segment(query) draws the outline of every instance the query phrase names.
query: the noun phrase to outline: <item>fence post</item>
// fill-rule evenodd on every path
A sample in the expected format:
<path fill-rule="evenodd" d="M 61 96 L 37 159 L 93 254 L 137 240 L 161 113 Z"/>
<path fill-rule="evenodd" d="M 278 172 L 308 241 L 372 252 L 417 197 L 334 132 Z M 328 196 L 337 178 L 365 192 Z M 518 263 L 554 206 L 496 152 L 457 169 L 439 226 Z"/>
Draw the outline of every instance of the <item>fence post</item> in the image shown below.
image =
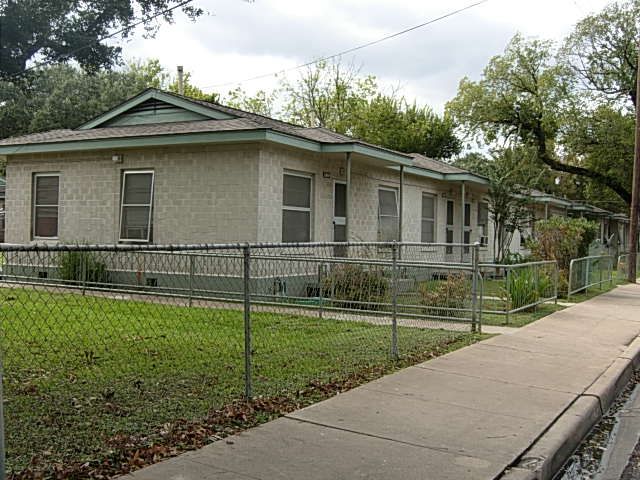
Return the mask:
<path fill-rule="evenodd" d="M 614 279 L 613 275 L 614 261 L 615 259 L 612 255 L 610 258 L 610 270 L 609 279 L 610 287 L 611 289 L 614 285 Z"/>
<path fill-rule="evenodd" d="M 189 307 L 192 307 L 193 299 L 193 285 L 194 263 L 194 255 L 190 254 L 188 254 L 189 262 L 189 275 L 188 280 L 189 296 L 188 303 Z"/>
<path fill-rule="evenodd" d="M 88 251 L 86 255 L 85 252 L 81 251 L 79 253 L 81 257 L 82 261 L 81 262 L 81 275 L 82 295 L 84 296 L 86 293 L 87 271 L 88 253 Z"/>
<path fill-rule="evenodd" d="M 252 397 L 252 358 L 251 318 L 250 313 L 251 309 L 250 274 L 250 247 L 247 245 L 243 247 L 243 282 L 244 304 L 244 346 L 245 376 L 245 399 L 249 401 Z"/>
<path fill-rule="evenodd" d="M 479 244 L 477 241 L 473 246 L 471 251 L 472 255 L 471 262 L 472 260 L 472 317 L 471 330 L 474 334 L 476 332 L 480 333 L 478 326 L 477 319 L 478 321 L 477 314 L 478 300 L 477 296 L 478 286 L 478 277 L 480 274 L 478 257 L 479 259 Z"/>
<path fill-rule="evenodd" d="M 554 304 L 558 305 L 557 304 L 558 300 L 559 280 L 559 267 L 557 261 L 556 261 L 554 265 Z"/>
<path fill-rule="evenodd" d="M 585 282 L 585 295 L 588 294 L 588 287 L 590 280 L 590 273 L 591 275 L 590 268 L 590 259 L 587 259 L 586 263 Z"/>
<path fill-rule="evenodd" d="M 510 278 L 510 274 L 511 270 L 508 265 L 505 267 L 506 295 L 505 294 L 506 302 L 506 316 L 505 325 L 509 325 L 510 317 L 511 305 L 511 301 L 510 284 L 509 286 Z"/>
<path fill-rule="evenodd" d="M 397 325 L 397 310 L 398 288 L 398 269 L 397 265 L 398 255 L 398 247 L 397 242 L 394 241 L 392 245 L 392 330 L 391 355 L 393 359 L 398 359 L 398 348 Z"/>
<path fill-rule="evenodd" d="M 318 294 L 319 318 L 322 319 L 323 317 L 323 264 L 319 262 L 318 269 Z"/>
<path fill-rule="evenodd" d="M 603 270 L 601 260 L 602 259 L 598 260 L 599 282 L 599 289 L 602 290 L 603 288 L 603 274 Z"/>
<path fill-rule="evenodd" d="M 4 405 L 3 382 L 4 376 L 3 363 L 3 359 L 4 349 L 0 349 L 0 480 L 5 480 L 5 437 L 4 414 L 3 403 Z"/>

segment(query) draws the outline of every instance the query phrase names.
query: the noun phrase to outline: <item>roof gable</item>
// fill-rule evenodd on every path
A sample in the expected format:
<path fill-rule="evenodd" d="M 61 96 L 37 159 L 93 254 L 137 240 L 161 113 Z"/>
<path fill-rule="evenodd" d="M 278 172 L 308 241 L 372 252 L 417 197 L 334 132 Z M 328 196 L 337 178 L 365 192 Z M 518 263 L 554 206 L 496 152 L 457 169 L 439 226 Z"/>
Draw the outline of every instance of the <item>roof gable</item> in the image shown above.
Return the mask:
<path fill-rule="evenodd" d="M 149 89 L 80 126 L 78 130 L 85 130 L 103 127 L 137 125 L 187 121 L 208 120 L 212 119 L 223 120 L 237 118 L 233 115 L 178 96 L 171 95 L 155 89 Z"/>

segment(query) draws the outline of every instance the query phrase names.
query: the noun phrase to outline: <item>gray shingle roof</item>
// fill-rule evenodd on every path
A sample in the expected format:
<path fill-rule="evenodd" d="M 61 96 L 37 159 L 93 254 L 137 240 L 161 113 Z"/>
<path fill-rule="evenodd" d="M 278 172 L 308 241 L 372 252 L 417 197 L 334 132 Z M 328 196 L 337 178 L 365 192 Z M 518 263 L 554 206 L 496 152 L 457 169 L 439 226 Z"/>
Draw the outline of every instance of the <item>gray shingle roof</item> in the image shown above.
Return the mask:
<path fill-rule="evenodd" d="M 149 136 L 189 133 L 253 130 L 265 127 L 245 118 L 226 120 L 214 120 L 192 121 L 138 125 L 99 128 L 83 130 L 74 130 L 68 129 L 56 130 L 0 140 L 0 146 L 9 145 L 18 145 L 38 143 L 51 143 L 72 141 Z"/>
<path fill-rule="evenodd" d="M 424 168 L 441 173 L 447 174 L 452 173 L 471 173 L 467 170 L 465 170 L 439 160 L 433 159 L 417 153 L 411 153 L 415 165 Z"/>
<path fill-rule="evenodd" d="M 218 104 L 183 96 L 170 92 L 162 92 L 163 94 L 173 96 L 238 118 L 223 120 L 205 120 L 110 127 L 104 127 L 85 129 L 72 129 L 56 130 L 0 140 L 0 146 L 13 146 L 31 144 L 69 142 L 85 140 L 93 140 L 152 136 L 178 134 L 268 129 L 305 139 L 319 142 L 336 144 L 355 143 L 406 157 L 410 157 L 407 154 L 373 144 L 331 131 L 325 128 L 307 128 L 257 114 Z"/>

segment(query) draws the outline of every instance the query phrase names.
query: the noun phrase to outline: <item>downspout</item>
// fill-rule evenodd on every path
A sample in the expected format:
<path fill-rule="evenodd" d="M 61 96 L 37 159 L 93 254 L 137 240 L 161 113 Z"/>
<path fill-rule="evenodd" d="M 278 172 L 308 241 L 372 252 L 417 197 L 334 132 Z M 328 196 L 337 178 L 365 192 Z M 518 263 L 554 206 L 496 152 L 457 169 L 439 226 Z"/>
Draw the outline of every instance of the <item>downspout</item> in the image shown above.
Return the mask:
<path fill-rule="evenodd" d="M 461 229 L 460 244 L 464 244 L 465 219 L 465 214 L 466 190 L 465 183 L 463 180 L 461 183 L 461 198 L 462 202 L 461 211 Z M 464 259 L 463 254 L 464 256 L 464 247 L 460 247 L 460 258 L 461 264 Z"/>
<path fill-rule="evenodd" d="M 351 156 L 351 152 L 346 152 L 346 186 L 345 197 L 346 195 L 345 204 L 345 239 L 348 243 L 351 239 L 350 234 L 350 222 L 351 200 L 351 169 L 352 163 Z"/>
<path fill-rule="evenodd" d="M 398 229 L 398 241 L 401 242 L 403 241 L 403 223 L 404 203 L 403 199 L 404 195 L 403 196 L 404 186 L 404 167 L 402 164 L 400 167 L 400 175 L 399 198 L 399 206 Z"/>

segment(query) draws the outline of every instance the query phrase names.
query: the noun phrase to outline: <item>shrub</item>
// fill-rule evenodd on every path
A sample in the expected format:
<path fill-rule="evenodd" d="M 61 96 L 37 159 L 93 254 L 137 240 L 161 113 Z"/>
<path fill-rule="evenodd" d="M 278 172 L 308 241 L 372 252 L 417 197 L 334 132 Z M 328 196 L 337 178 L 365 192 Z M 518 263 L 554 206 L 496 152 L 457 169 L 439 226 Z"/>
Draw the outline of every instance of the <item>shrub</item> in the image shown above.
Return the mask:
<path fill-rule="evenodd" d="M 64 252 L 61 257 L 59 266 L 61 279 L 69 282 L 78 283 L 84 280 L 88 283 L 97 284 L 109 283 L 109 275 L 107 271 L 106 264 L 97 258 L 93 252 L 85 251 Z M 85 264 L 86 272 L 85 277 L 83 280 L 83 264 Z"/>
<path fill-rule="evenodd" d="M 538 221 L 535 227 L 536 231 L 535 239 L 529 241 L 528 246 L 534 257 L 540 260 L 556 260 L 561 270 L 568 270 L 571 259 L 587 256 L 589 251 L 589 246 L 597 236 L 598 230 L 597 224 L 582 218 L 568 218 L 555 216 L 550 219 Z"/>
<path fill-rule="evenodd" d="M 426 306 L 425 311 L 426 314 L 442 317 L 452 317 L 459 316 L 463 313 L 454 309 L 460 309 L 465 307 L 465 301 L 469 292 L 468 282 L 464 274 L 449 274 L 445 281 L 429 282 L 421 285 L 420 290 L 421 304 Z"/>
<path fill-rule="evenodd" d="M 389 283 L 381 270 L 364 268 L 360 265 L 340 265 L 333 269 L 323 282 L 323 292 L 332 298 L 337 306 L 348 308 L 371 310 L 377 310 L 382 307 L 377 304 L 386 302 L 389 289 Z"/>
<path fill-rule="evenodd" d="M 587 256 L 589 252 L 589 246 L 598 235 L 598 225 L 583 218 L 568 218 L 555 216 L 548 220 L 537 221 L 535 239 L 531 240 L 528 244 L 533 256 L 539 260 L 556 260 L 560 271 L 558 291 L 567 294 L 567 281 L 570 263 L 572 259 Z"/>
<path fill-rule="evenodd" d="M 508 277 L 508 281 L 505 286 L 501 288 L 501 295 L 509 310 L 513 309 L 517 309 L 537 302 L 540 298 L 547 297 L 549 291 L 552 286 L 552 279 L 547 272 L 540 271 L 536 272 L 533 267 L 527 267 L 512 270 Z"/>

